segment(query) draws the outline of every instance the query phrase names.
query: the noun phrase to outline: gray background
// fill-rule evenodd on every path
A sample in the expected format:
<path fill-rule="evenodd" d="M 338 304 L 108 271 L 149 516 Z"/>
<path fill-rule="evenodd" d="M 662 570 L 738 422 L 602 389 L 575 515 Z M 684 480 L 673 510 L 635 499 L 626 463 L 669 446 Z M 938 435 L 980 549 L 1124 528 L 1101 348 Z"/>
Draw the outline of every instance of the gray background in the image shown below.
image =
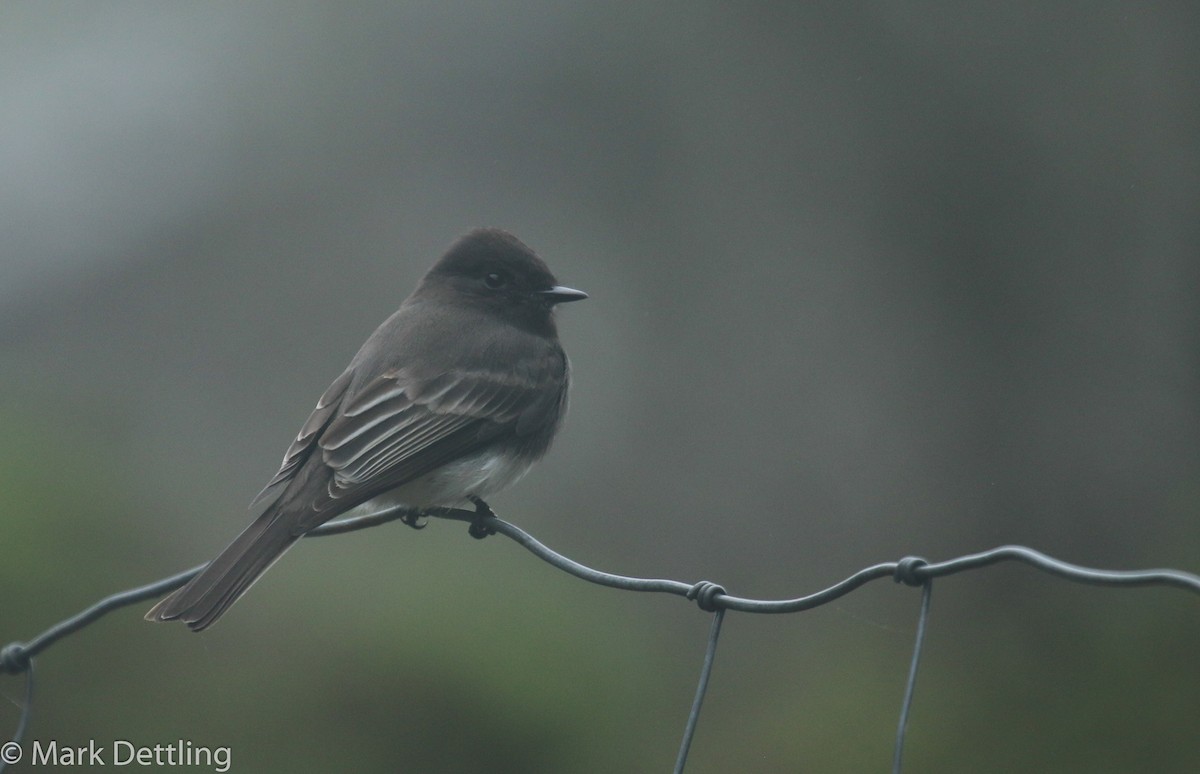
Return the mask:
<path fill-rule="evenodd" d="M 1200 284 L 1200 9 L 1189 3 L 31 3 L 0 5 L 0 488 L 6 496 L 0 541 L 0 641 L 26 638 L 100 597 L 209 559 L 247 523 L 246 508 L 325 386 L 453 238 L 478 224 L 509 227 L 592 300 L 560 310 L 560 332 L 575 366 L 571 416 L 550 457 L 493 507 L 555 548 L 590 565 L 627 574 L 720 582 L 741 596 L 788 597 L 813 591 L 869 564 L 915 553 L 939 560 L 1012 541 L 1090 566 L 1200 568 L 1200 325 L 1195 298 Z M 398 525 L 298 546 L 214 630 L 198 636 L 121 611 L 42 655 L 32 738 L 231 745 L 235 771 L 668 771 L 702 657 L 708 618 L 680 600 L 593 588 L 550 569 L 502 538 L 473 542 L 460 524 L 438 523 L 418 534 Z M 1098 591 L 1006 566 L 939 582 L 907 754 L 912 771 L 1193 771 L 1200 762 L 1197 598 L 1172 589 Z M 689 772 L 881 771 L 887 767 L 920 595 L 885 582 L 801 616 L 729 616 Z M 15 728 L 21 680 L 0 678 L 0 736 Z"/>

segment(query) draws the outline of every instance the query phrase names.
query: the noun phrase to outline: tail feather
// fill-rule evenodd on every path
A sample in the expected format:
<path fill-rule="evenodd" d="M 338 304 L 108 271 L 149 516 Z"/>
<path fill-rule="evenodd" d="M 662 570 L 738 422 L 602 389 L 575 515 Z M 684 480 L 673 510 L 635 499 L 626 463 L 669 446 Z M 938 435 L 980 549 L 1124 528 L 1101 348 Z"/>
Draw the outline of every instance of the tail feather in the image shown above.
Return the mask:
<path fill-rule="evenodd" d="M 200 631 L 211 625 L 249 589 L 257 579 L 295 543 L 299 536 L 293 534 L 287 519 L 280 518 L 282 514 L 274 508 L 270 508 L 250 525 L 219 555 L 195 577 L 184 586 L 163 599 L 146 614 L 145 619 L 151 621 L 183 620 L 192 631 Z"/>

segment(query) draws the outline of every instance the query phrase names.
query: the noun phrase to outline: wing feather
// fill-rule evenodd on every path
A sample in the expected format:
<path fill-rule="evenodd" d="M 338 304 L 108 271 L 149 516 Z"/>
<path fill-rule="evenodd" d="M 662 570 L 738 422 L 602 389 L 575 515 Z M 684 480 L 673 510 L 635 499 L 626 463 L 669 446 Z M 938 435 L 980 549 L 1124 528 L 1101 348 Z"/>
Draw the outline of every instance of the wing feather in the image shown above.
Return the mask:
<path fill-rule="evenodd" d="M 278 497 L 285 489 L 280 485 L 290 482 L 315 448 L 317 438 L 333 419 L 351 381 L 352 373 L 348 368 L 332 383 L 322 395 L 313 411 L 302 427 L 296 438 L 286 451 L 280 468 L 275 475 L 251 502 L 251 508 Z"/>
<path fill-rule="evenodd" d="M 334 516 L 383 493 L 417 479 L 508 434 L 516 445 L 540 432 L 546 416 L 557 417 L 558 412 L 543 412 L 548 401 L 561 401 L 566 382 L 566 362 L 560 348 L 550 346 L 541 357 L 523 361 L 522 367 L 497 371 L 455 368 L 434 372 L 416 373 L 400 365 L 357 384 L 353 366 L 331 384 L 286 454 L 282 466 L 255 502 L 271 497 L 284 512 L 289 534 L 299 535 Z M 561 388 L 546 390 L 548 384 Z"/>
<path fill-rule="evenodd" d="M 424 475 L 446 463 L 485 445 L 515 425 L 523 410 L 538 400 L 540 381 L 510 373 L 471 371 L 449 371 L 421 380 L 397 368 L 378 377 L 349 399 L 317 439 L 323 463 L 332 474 L 323 497 L 312 505 L 319 514 L 331 509 L 344 509 L 347 499 L 358 503 Z"/>

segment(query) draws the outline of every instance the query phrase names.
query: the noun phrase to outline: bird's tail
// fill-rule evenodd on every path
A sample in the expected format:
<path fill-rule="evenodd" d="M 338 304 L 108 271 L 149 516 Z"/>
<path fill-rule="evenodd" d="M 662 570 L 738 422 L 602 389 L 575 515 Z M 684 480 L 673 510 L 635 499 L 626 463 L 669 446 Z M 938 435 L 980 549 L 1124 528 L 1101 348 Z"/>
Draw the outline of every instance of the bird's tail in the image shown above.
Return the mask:
<path fill-rule="evenodd" d="M 146 614 L 145 619 L 151 621 L 183 620 L 192 631 L 200 631 L 211 625 L 249 589 L 257 579 L 295 543 L 299 536 L 293 534 L 287 521 L 275 507 L 271 507 L 246 528 L 235 540 L 186 585 L 164 598 Z"/>

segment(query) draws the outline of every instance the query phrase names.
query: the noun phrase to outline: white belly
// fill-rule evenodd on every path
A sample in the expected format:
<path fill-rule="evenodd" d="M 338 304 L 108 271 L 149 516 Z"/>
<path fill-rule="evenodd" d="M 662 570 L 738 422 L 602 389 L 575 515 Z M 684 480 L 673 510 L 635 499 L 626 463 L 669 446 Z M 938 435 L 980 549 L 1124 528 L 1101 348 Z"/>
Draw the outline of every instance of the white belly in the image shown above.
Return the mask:
<path fill-rule="evenodd" d="M 466 504 L 469 496 L 484 498 L 510 486 L 526 474 L 534 462 L 514 455 L 502 455 L 489 451 L 447 464 L 423 477 L 386 492 L 347 512 L 349 516 L 375 512 L 400 505 L 412 507 L 455 506 Z"/>

